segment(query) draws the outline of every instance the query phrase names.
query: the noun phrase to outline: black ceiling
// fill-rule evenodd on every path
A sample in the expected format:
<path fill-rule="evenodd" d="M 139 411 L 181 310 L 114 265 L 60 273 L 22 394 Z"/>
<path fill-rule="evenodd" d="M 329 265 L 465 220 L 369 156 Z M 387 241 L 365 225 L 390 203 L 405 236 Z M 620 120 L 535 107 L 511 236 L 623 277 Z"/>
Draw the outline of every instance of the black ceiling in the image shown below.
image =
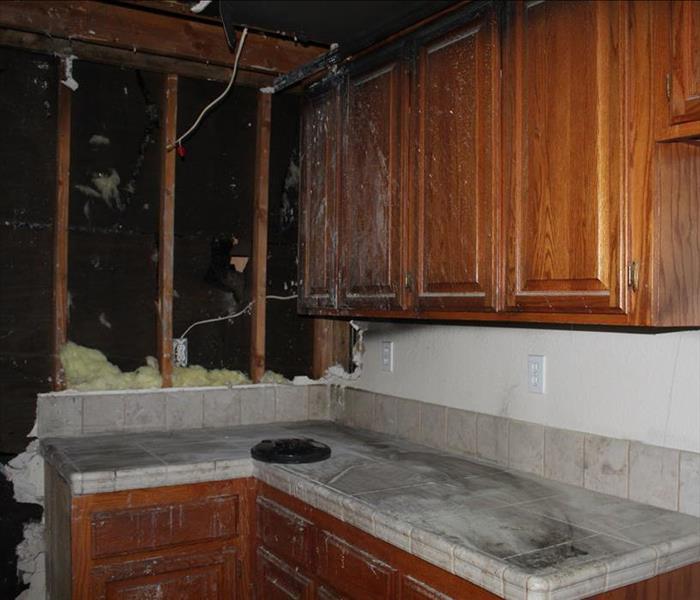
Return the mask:
<path fill-rule="evenodd" d="M 327 44 L 338 43 L 342 50 L 356 50 L 370 45 L 454 3 L 454 0 L 412 1 L 373 0 L 279 1 L 255 1 L 221 0 L 221 15 L 226 27 L 243 26 L 277 32 L 296 37 L 300 40 Z"/>

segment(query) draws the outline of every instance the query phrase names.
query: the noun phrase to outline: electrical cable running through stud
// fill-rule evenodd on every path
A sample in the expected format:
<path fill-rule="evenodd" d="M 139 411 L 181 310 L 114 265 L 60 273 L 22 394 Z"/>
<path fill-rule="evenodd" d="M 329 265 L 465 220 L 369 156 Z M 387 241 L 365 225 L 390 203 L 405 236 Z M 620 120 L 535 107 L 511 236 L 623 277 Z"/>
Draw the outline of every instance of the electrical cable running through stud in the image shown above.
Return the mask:
<path fill-rule="evenodd" d="M 183 333 L 180 337 L 180 339 L 185 338 L 190 331 L 195 327 L 199 325 L 234 319 L 248 312 L 256 301 L 253 300 L 240 311 L 234 314 L 198 321 L 190 325 Z M 298 295 L 283 296 L 271 295 L 267 295 L 265 299 L 280 300 L 289 300 L 297 298 Z"/>
<path fill-rule="evenodd" d="M 232 73 L 229 81 L 224 91 L 204 108 L 190 128 L 173 142 L 166 147 L 169 152 L 181 145 L 183 140 L 189 136 L 199 125 L 206 113 L 224 99 L 231 89 L 234 83 L 236 76 L 240 57 L 244 44 L 247 35 L 248 29 L 244 28 L 239 41 L 235 56 Z"/>

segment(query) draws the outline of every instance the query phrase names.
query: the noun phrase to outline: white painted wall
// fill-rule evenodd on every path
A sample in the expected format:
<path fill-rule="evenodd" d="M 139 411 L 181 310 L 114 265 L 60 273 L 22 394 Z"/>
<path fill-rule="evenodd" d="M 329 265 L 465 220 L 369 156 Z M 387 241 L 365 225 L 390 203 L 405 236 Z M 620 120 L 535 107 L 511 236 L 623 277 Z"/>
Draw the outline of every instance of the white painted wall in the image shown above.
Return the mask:
<path fill-rule="evenodd" d="M 411 324 L 368 323 L 365 338 L 365 352 L 361 377 L 351 384 L 367 390 L 558 427 L 645 442 L 651 444 L 700 452 L 700 331 L 653 334 Z M 545 395 L 528 394 L 526 378 L 528 353 L 547 355 L 547 391 Z M 394 341 L 394 373 L 381 371 L 380 350 L 382 340 Z"/>

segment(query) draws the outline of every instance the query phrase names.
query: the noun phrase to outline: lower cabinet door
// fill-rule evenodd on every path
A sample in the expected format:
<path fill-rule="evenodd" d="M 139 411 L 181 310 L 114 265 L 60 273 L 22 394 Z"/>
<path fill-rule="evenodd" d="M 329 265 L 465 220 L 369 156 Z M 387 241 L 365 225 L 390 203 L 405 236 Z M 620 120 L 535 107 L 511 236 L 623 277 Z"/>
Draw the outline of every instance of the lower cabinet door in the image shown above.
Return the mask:
<path fill-rule="evenodd" d="M 143 559 L 131 561 L 127 560 L 116 564 L 93 567 L 90 577 L 90 590 L 79 590 L 77 596 L 82 599 L 99 600 L 151 600 L 155 598 L 162 600 L 229 600 L 237 597 L 237 558 L 235 549 L 227 548 L 222 550 Z"/>
<path fill-rule="evenodd" d="M 317 573 L 320 579 L 339 592 L 341 596 L 326 596 L 331 598 L 338 597 L 354 600 L 383 600 L 395 597 L 397 572 L 387 564 L 363 550 L 326 531 L 322 531 L 319 536 L 318 549 Z"/>
<path fill-rule="evenodd" d="M 259 600 L 312 600 L 312 587 L 310 579 L 263 548 L 259 548 L 257 552 L 257 596 Z"/>

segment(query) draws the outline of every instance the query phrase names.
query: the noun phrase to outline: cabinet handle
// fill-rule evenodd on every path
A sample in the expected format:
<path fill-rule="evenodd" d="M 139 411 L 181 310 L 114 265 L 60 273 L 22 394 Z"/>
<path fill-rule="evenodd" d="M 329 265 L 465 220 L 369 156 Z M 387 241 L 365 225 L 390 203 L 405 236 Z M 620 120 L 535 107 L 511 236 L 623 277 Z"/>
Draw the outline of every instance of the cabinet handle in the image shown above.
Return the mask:
<path fill-rule="evenodd" d="M 412 273 L 408 272 L 407 272 L 405 276 L 405 288 L 409 290 L 413 290 L 414 280 Z"/>

